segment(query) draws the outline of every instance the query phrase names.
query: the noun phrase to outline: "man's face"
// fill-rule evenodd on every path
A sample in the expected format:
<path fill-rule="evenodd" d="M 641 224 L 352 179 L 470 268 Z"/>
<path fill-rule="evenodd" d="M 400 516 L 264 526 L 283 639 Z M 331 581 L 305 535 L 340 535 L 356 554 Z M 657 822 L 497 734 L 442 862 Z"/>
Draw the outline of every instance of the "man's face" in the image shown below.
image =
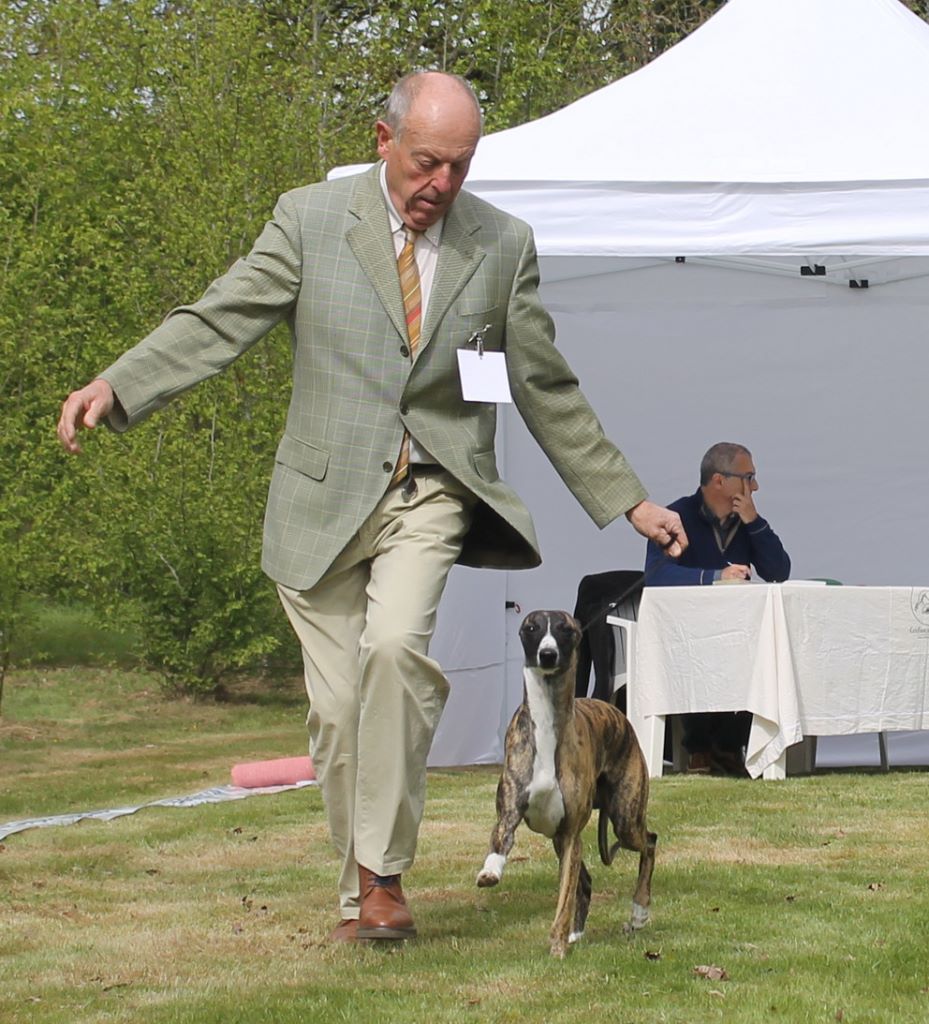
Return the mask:
<path fill-rule="evenodd" d="M 477 113 L 466 96 L 424 87 L 411 106 L 400 132 L 394 132 L 384 121 L 377 122 L 377 149 L 386 164 L 387 186 L 394 205 L 406 224 L 415 230 L 422 231 L 434 224 L 448 211 L 464 183 L 481 132 Z"/>
<path fill-rule="evenodd" d="M 744 453 L 740 453 L 735 458 L 727 473 L 720 473 L 720 498 L 725 500 L 728 506 L 728 510 L 732 511 L 732 500 L 736 495 L 753 493 L 758 490 L 759 486 L 755 477 L 755 468 L 752 458 Z"/>

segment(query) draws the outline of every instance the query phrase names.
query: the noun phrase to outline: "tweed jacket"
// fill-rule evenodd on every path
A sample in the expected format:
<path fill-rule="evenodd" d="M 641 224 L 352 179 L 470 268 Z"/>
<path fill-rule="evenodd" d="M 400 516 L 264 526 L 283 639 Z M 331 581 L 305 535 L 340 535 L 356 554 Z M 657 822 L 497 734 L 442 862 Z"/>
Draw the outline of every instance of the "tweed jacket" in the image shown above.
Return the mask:
<path fill-rule="evenodd" d="M 280 196 L 272 217 L 247 256 L 239 260 L 193 304 L 173 310 L 159 327 L 102 373 L 119 399 L 108 421 L 116 431 L 133 426 L 201 380 L 218 373 L 283 319 L 289 324 L 293 355 L 293 386 L 285 430 L 277 449 L 265 515 L 262 567 L 272 579 L 297 590 L 312 587 L 367 518 L 388 487 L 405 428 L 479 500 L 459 560 L 466 565 L 505 568 L 533 567 L 542 560 L 527 507 L 499 476 L 494 449 L 496 406 L 462 400 L 456 353 L 475 331 L 489 324 L 484 346 L 505 351 L 512 395 L 522 418 L 562 478 L 600 528 L 644 498 L 646 493 L 620 451 L 606 439 L 571 370 L 555 348 L 553 324 L 537 295 L 538 265 L 530 227 L 463 190 L 446 215 L 435 276 L 415 362 L 408 358 L 403 306 L 386 208 L 376 166 L 360 175 L 299 188 Z"/>

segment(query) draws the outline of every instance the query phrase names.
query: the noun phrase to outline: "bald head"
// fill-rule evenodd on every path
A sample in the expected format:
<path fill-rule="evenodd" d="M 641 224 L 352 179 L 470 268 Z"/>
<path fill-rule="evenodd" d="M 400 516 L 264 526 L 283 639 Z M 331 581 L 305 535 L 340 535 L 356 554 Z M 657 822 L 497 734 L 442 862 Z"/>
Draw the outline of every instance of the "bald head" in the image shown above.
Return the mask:
<path fill-rule="evenodd" d="M 450 112 L 460 104 L 458 112 L 466 118 L 477 118 L 478 138 L 482 129 L 482 114 L 478 100 L 467 80 L 461 76 L 441 71 L 417 71 L 406 75 L 396 83 L 388 99 L 383 120 L 398 136 L 402 135 L 406 118 L 418 97 L 431 107 Z"/>
<path fill-rule="evenodd" d="M 442 72 L 417 72 L 400 80 L 391 94 L 383 120 L 377 122 L 377 149 L 385 162 L 388 190 L 395 207 L 406 224 L 415 230 L 422 231 L 440 220 L 452 205 L 464 182 L 481 133 L 481 114 L 475 95 L 464 79 Z"/>

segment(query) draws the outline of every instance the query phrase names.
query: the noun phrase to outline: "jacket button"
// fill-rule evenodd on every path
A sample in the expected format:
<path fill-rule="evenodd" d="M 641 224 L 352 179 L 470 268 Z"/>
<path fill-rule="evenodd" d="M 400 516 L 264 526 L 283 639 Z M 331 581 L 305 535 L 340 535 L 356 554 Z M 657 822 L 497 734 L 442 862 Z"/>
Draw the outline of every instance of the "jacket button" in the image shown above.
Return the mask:
<path fill-rule="evenodd" d="M 386 472 L 391 472 L 394 468 L 392 462 L 386 461 L 382 464 L 382 468 L 386 474 Z"/>
<path fill-rule="evenodd" d="M 410 351 L 407 345 L 401 345 L 400 352 L 404 358 L 408 358 L 410 354 Z"/>
<path fill-rule="evenodd" d="M 406 402 L 400 405 L 400 411 L 402 415 L 406 416 L 409 412 L 409 406 Z"/>

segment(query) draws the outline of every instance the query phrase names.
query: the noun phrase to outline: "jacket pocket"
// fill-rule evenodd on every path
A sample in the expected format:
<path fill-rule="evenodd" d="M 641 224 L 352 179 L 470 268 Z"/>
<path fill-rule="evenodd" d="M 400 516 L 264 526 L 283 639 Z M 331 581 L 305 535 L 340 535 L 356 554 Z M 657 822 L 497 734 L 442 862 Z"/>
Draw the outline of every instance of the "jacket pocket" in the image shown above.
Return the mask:
<path fill-rule="evenodd" d="M 499 478 L 499 474 L 494 451 L 477 452 L 474 457 L 474 462 L 475 468 L 479 476 L 488 483 L 496 482 Z"/>
<path fill-rule="evenodd" d="M 286 434 L 281 438 L 276 455 L 276 462 L 304 475 L 316 480 L 323 480 L 328 469 L 329 453 L 312 445 Z"/>
<path fill-rule="evenodd" d="M 498 305 L 496 297 L 483 293 L 477 293 L 472 295 L 462 296 L 457 303 L 456 314 L 464 317 L 485 315 L 496 312 Z"/>

